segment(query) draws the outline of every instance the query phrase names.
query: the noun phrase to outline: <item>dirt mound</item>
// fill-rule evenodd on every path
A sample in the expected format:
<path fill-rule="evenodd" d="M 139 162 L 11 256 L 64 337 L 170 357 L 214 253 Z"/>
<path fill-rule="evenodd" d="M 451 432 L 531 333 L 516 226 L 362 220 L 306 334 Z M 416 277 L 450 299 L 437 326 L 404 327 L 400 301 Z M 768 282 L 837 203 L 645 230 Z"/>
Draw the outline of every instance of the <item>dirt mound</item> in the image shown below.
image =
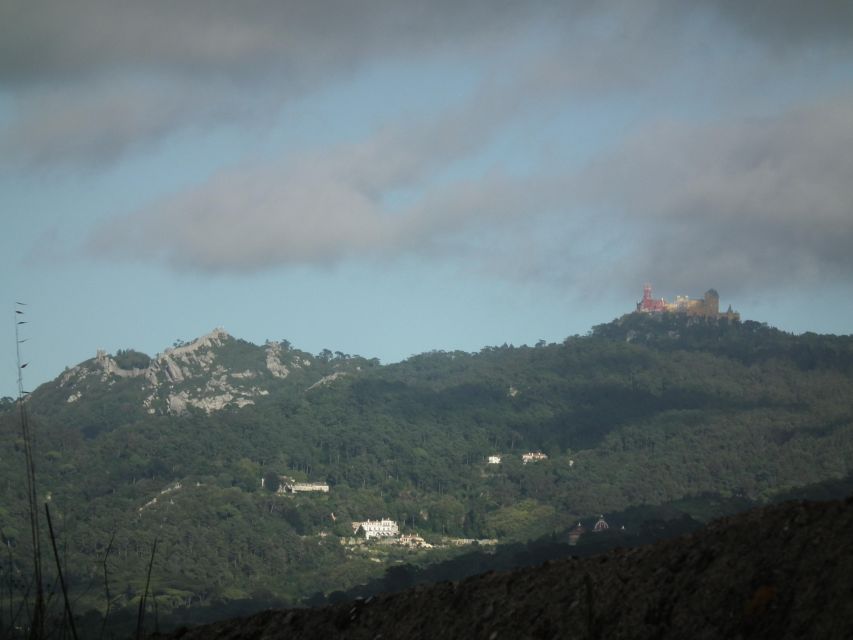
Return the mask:
<path fill-rule="evenodd" d="M 688 638 L 692 640 L 718 638 L 853 638 L 853 496 L 842 502 L 794 502 L 760 509 L 717 521 L 694 534 L 642 548 L 614 551 L 601 556 L 552 562 L 537 568 L 483 575 L 456 582 L 416 588 L 405 592 L 311 610 L 267 611 L 251 617 L 176 631 L 162 638 L 201 639 L 255 639 L 404 638 L 408 640 L 444 638 Z"/>

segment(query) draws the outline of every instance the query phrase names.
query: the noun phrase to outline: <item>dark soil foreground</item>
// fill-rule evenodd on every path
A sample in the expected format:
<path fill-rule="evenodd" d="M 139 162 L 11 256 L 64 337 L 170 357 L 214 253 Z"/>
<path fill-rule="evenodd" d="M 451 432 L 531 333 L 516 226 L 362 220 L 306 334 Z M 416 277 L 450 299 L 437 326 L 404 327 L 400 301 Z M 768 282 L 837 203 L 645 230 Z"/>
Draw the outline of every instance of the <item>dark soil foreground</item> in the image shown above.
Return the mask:
<path fill-rule="evenodd" d="M 853 496 L 842 502 L 791 502 L 718 520 L 695 534 L 641 548 L 614 551 L 598 557 L 563 560 L 508 573 L 491 573 L 456 582 L 416 588 L 405 592 L 311 610 L 268 611 L 253 616 L 173 632 L 158 638 L 205 639 L 350 639 L 523 638 L 688 638 L 692 639 L 783 638 L 853 639 Z"/>

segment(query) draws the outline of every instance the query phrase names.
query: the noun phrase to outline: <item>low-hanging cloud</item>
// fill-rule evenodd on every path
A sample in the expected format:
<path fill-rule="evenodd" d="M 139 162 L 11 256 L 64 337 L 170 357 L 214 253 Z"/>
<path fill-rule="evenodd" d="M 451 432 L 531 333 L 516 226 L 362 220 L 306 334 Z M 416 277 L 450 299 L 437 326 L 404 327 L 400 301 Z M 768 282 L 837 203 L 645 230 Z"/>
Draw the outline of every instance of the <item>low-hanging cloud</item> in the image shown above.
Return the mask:
<path fill-rule="evenodd" d="M 322 264 L 338 261 L 349 255 L 361 255 L 380 250 L 394 233 L 393 225 L 384 224 L 374 201 L 352 186 L 331 181 L 308 170 L 297 168 L 291 171 L 256 171 L 218 176 L 203 188 L 156 204 L 155 208 L 108 222 L 96 232 L 89 242 L 90 250 L 100 255 L 146 260 L 164 260 L 174 268 L 216 271 L 249 272 L 286 264 Z"/>
<path fill-rule="evenodd" d="M 443 159 L 451 158 L 488 133 L 488 127 L 467 141 L 440 135 L 438 121 L 417 130 L 382 131 L 369 141 L 328 149 L 325 154 L 260 170 L 255 167 L 222 173 L 203 186 L 102 226 L 89 243 L 94 251 L 139 259 L 162 259 L 176 268 L 244 272 L 297 264 L 325 265 L 341 261 L 418 255 L 426 259 L 473 261 L 488 269 L 496 250 L 503 266 L 518 264 L 515 276 L 560 280 L 573 274 L 589 288 L 620 280 L 652 279 L 687 289 L 705 281 L 734 294 L 749 286 L 767 288 L 788 283 L 807 284 L 849 277 L 853 264 L 849 247 L 853 245 L 853 157 L 853 99 L 844 97 L 762 118 L 742 118 L 699 125 L 676 122 L 649 123 L 581 170 L 553 167 L 532 177 L 494 171 L 420 191 L 414 201 L 396 207 L 387 205 L 387 193 L 403 186 L 424 187 Z M 499 237 L 497 245 L 482 246 L 476 238 Z M 608 242 L 618 234 L 619 252 L 609 250 Z M 452 118 L 441 123 L 456 130 L 460 123 Z M 435 140 L 455 140 L 441 147 Z"/>
<path fill-rule="evenodd" d="M 704 280 L 735 292 L 749 286 L 769 287 L 786 284 L 812 284 L 849 277 L 853 270 L 853 180 L 853 159 L 849 153 L 853 140 L 853 98 L 843 97 L 769 117 L 738 119 L 699 126 L 669 122 L 644 128 L 588 168 L 577 183 L 585 201 L 613 212 L 614 220 L 635 231 L 638 241 L 630 258 L 632 269 L 648 278 L 685 287 Z"/>

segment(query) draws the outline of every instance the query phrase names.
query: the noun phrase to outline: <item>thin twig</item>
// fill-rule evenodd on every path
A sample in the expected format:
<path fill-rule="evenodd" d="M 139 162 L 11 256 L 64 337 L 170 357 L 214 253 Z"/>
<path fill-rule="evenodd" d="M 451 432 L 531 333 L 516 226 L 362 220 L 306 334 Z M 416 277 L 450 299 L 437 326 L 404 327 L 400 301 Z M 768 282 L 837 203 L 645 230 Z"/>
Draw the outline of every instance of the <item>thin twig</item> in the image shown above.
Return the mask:
<path fill-rule="evenodd" d="M 102 562 L 104 573 L 104 586 L 107 605 L 102 624 L 101 632 L 99 638 L 103 638 L 112 603 L 109 590 L 108 569 L 107 562 L 115 539 L 116 531 L 114 530 L 107 548 Z"/>
<path fill-rule="evenodd" d="M 8 556 L 8 579 L 9 601 L 9 612 L 10 624 L 12 624 L 13 616 L 13 586 L 14 566 L 11 548 L 8 544 L 6 544 Z M 0 537 L 4 541 L 8 540 L 4 532 L 0 528 Z"/>
<path fill-rule="evenodd" d="M 72 611 L 68 597 L 67 589 L 65 583 L 62 570 L 61 561 L 58 552 L 48 503 L 45 503 L 44 505 L 50 538 L 53 550 L 57 568 L 59 581 L 63 596 L 65 608 L 65 611 L 74 640 L 78 640 Z"/>
<path fill-rule="evenodd" d="M 142 640 L 142 636 L 144 617 L 146 604 L 154 558 L 156 553 L 157 544 L 157 540 L 155 537 L 149 563 L 145 587 L 142 598 L 140 600 L 137 623 L 137 640 Z"/>
<path fill-rule="evenodd" d="M 30 625 L 32 621 L 28 604 L 28 601 L 33 582 L 33 579 L 31 579 L 22 595 L 21 601 L 16 612 L 13 617 L 10 624 L 10 630 L 13 630 L 16 622 L 23 612 L 25 612 L 27 617 L 28 625 Z"/>
<path fill-rule="evenodd" d="M 33 572 L 35 583 L 35 603 L 32 615 L 32 624 L 30 630 L 30 638 L 34 640 L 42 640 L 44 636 L 44 623 L 45 607 L 42 575 L 39 520 L 35 468 L 33 452 L 33 442 L 25 401 L 26 393 L 23 386 L 23 370 L 29 363 L 23 363 L 21 357 L 21 345 L 23 341 L 20 337 L 20 326 L 28 323 L 17 316 L 24 316 L 24 312 L 16 306 L 27 306 L 23 303 L 16 302 L 15 316 L 15 330 L 18 394 L 18 403 L 22 436 L 24 443 L 25 456 L 27 473 L 27 489 L 33 559 Z"/>

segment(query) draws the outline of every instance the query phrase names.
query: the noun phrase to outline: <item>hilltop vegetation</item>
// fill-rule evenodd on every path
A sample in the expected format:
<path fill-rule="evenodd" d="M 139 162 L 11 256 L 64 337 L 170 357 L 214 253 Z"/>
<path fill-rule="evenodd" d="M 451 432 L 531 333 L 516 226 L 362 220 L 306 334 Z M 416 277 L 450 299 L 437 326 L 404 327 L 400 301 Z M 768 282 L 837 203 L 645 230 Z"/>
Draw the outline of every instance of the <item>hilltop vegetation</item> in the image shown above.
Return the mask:
<path fill-rule="evenodd" d="M 559 344 L 489 347 L 475 353 L 433 351 L 394 365 L 340 353 L 307 354 L 284 342 L 258 346 L 221 334 L 203 344 L 178 345 L 168 361 L 129 350 L 89 360 L 35 391 L 29 403 L 36 439 L 39 491 L 50 497 L 79 610 L 104 609 L 102 560 L 114 534 L 107 566 L 115 607 L 136 605 L 141 594 L 151 544 L 158 539 L 152 582 L 161 614 L 179 607 L 245 602 L 297 602 L 313 595 L 351 588 L 404 561 L 418 567 L 454 555 L 454 550 L 357 552 L 340 541 L 351 534 L 350 521 L 388 516 L 437 544 L 443 537 L 490 538 L 510 542 L 563 533 L 579 519 L 641 505 L 657 505 L 704 495 L 763 502 L 799 487 L 846 477 L 853 469 L 853 338 L 787 334 L 757 323 L 710 323 L 678 317 L 630 315 Z M 21 444 L 14 406 L 0 408 L 0 529 L 11 554 L 3 571 L 27 571 L 28 550 Z M 278 496 L 262 478 L 282 475 L 330 484 L 329 495 Z M 540 450 L 549 459 L 524 466 L 521 453 Z M 486 465 L 486 455 L 501 453 L 501 465 Z"/>

